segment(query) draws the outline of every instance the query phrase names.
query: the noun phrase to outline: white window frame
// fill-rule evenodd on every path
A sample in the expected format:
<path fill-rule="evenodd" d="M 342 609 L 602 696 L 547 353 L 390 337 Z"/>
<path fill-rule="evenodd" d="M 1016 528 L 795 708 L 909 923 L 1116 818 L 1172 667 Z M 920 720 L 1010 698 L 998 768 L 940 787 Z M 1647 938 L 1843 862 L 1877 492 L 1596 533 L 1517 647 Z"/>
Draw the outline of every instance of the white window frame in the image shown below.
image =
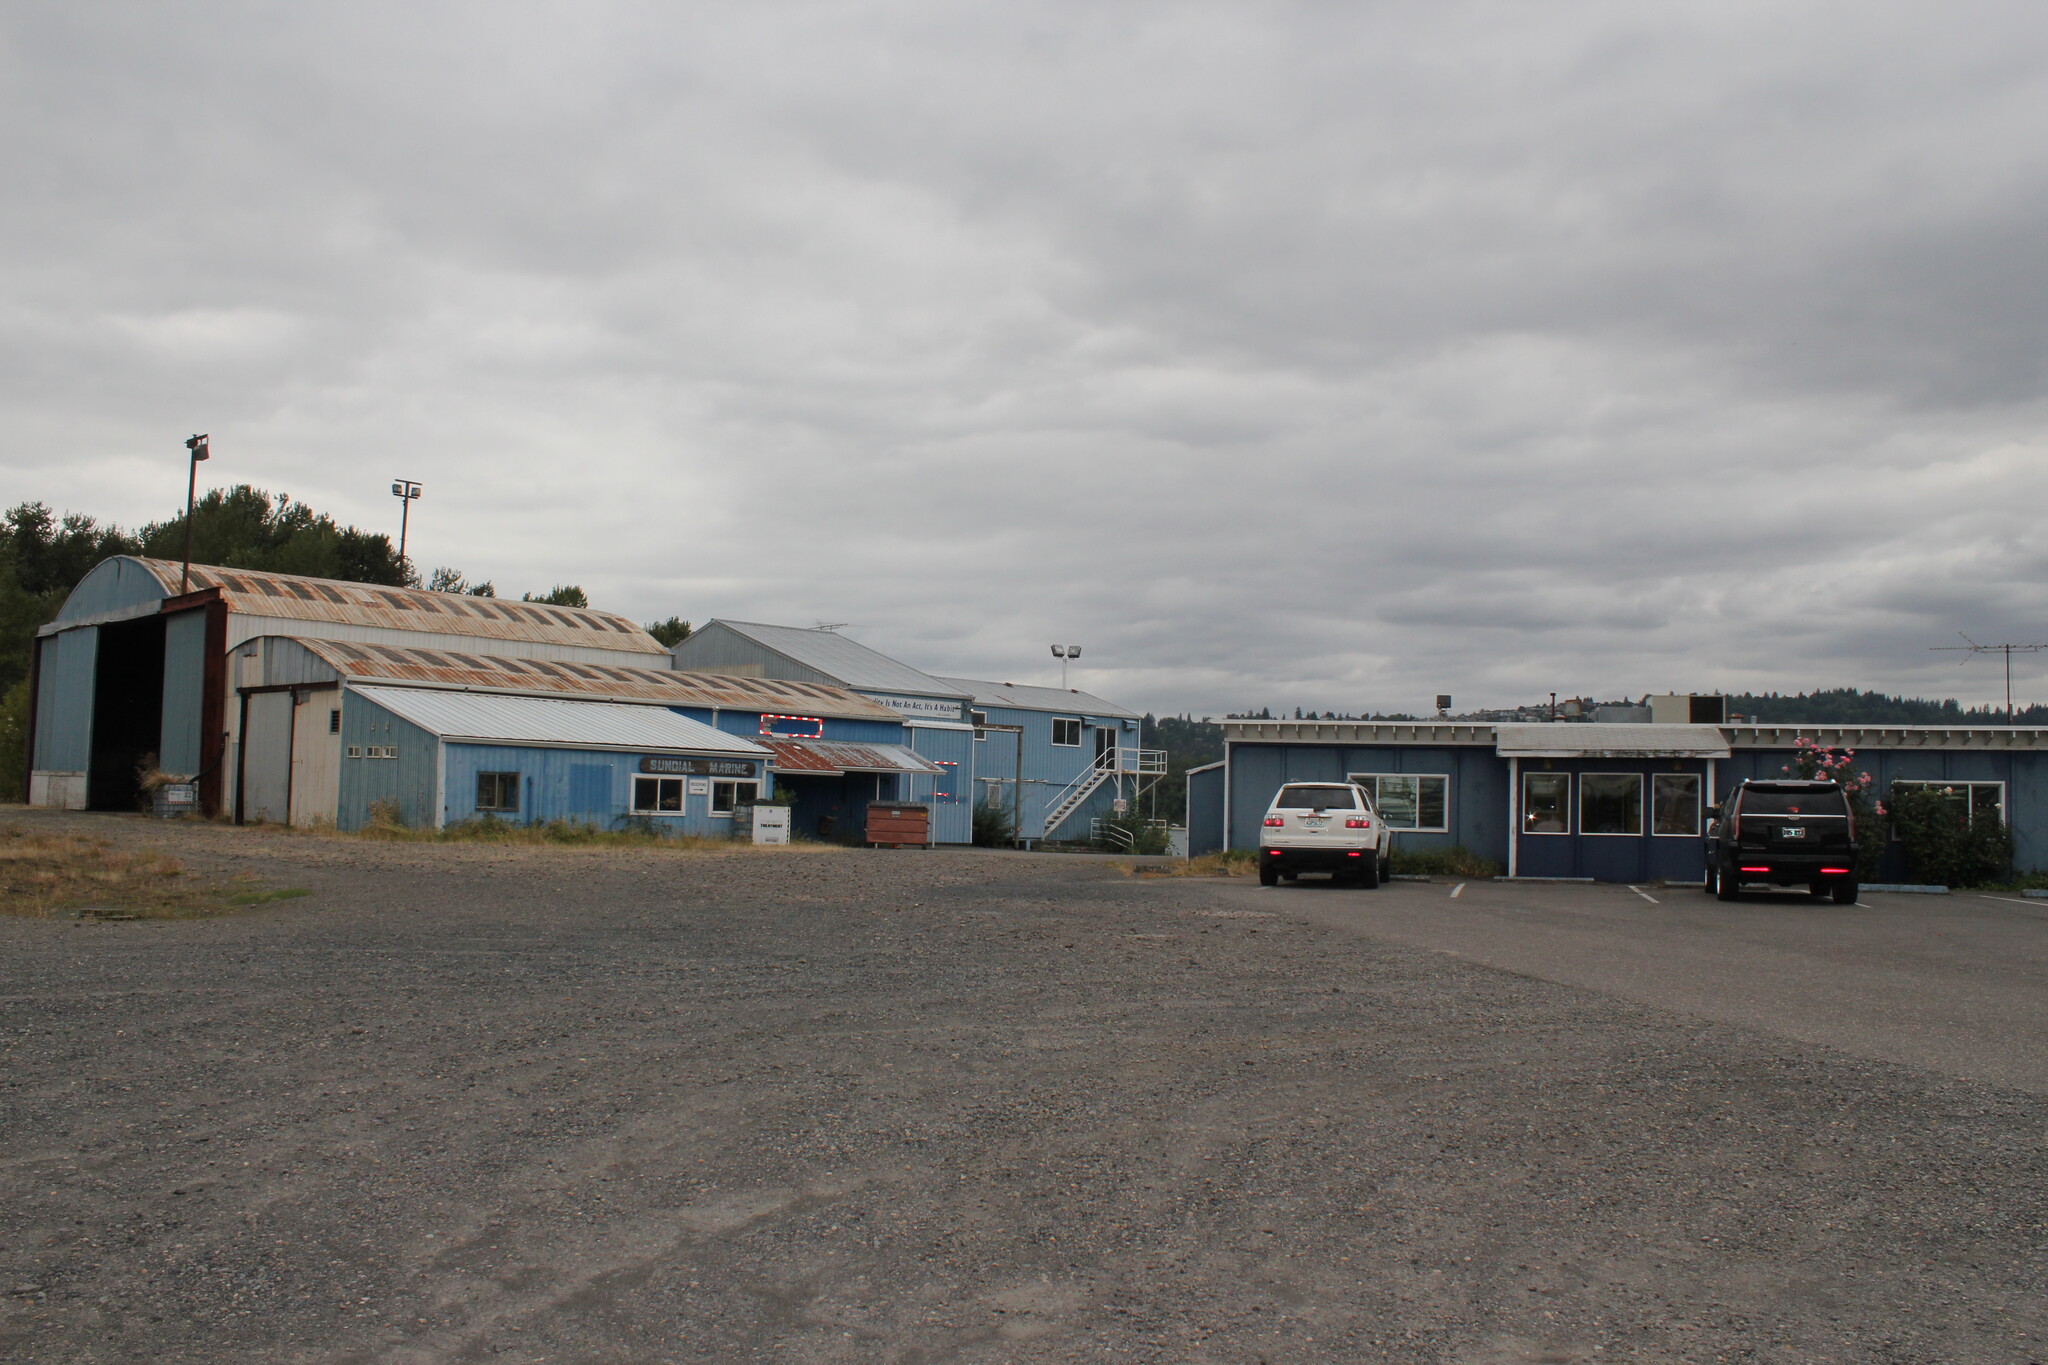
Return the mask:
<path fill-rule="evenodd" d="M 1082 717 L 1053 717 L 1051 721 L 1051 744 L 1056 747 L 1082 747 L 1085 727 Z M 1074 738 L 1065 742 L 1059 738 L 1062 725 L 1071 725 Z"/>
<path fill-rule="evenodd" d="M 634 774 L 632 787 L 631 814 L 667 818 L 677 818 L 687 814 L 688 796 L 687 783 L 685 777 L 639 774 Z M 672 783 L 676 786 L 680 804 L 676 810 L 664 810 L 659 808 L 663 785 Z M 653 806 L 641 806 L 641 794 L 644 789 L 654 791 Z"/>
<path fill-rule="evenodd" d="M 1705 791 L 1704 779 L 1700 774 L 1680 772 L 1651 773 L 1650 802 L 1647 812 L 1647 828 L 1651 837 L 1674 838 L 1702 838 L 1704 825 Z M 1693 829 L 1687 832 L 1666 834 L 1657 832 L 1656 784 L 1661 780 L 1688 779 L 1694 784 L 1695 793 Z"/>
<path fill-rule="evenodd" d="M 731 819 L 740 805 L 759 798 L 762 783 L 756 779 L 713 779 L 710 799 L 710 815 L 714 818 Z M 724 809 L 720 809 L 719 804 L 721 788 L 731 788 L 731 801 Z M 739 789 L 743 787 L 748 789 L 747 795 L 742 796 Z"/>
<path fill-rule="evenodd" d="M 1347 780 L 1363 788 L 1371 799 L 1374 810 L 1390 830 L 1399 833 L 1449 833 L 1451 829 L 1451 779 L 1448 773 L 1353 773 L 1347 774 Z M 1443 824 L 1429 826 L 1394 824 L 1386 813 L 1385 803 L 1381 800 L 1378 783 L 1387 778 L 1416 780 L 1418 784 L 1416 806 L 1418 823 L 1421 808 L 1420 781 L 1435 780 L 1443 784 Z"/>
<path fill-rule="evenodd" d="M 1903 786 L 1909 788 L 1969 788 L 1967 820 L 1973 824 L 1976 817 L 1974 787 L 1994 787 L 1998 789 L 2001 823 L 2010 828 L 2009 792 L 2007 783 L 2001 780 L 1943 779 L 1894 779 L 1889 788 Z M 1896 827 L 1887 821 L 1891 828 L 1889 837 L 1892 842 L 1898 842 Z"/>
<path fill-rule="evenodd" d="M 1650 826 L 1649 813 L 1644 806 L 1646 789 L 1645 774 L 1640 772 L 1588 772 L 1577 773 L 1578 800 L 1574 808 L 1574 819 L 1577 825 L 1579 837 L 1590 838 L 1610 837 L 1615 838 L 1644 838 Z M 1636 832 L 1589 831 L 1584 828 L 1585 779 L 1590 777 L 1631 777 L 1636 780 L 1639 827 Z"/>
<path fill-rule="evenodd" d="M 986 727 L 988 723 L 986 711 L 970 709 L 968 713 L 969 722 L 975 727 L 974 738 L 975 742 L 985 742 L 987 738 Z"/>
<path fill-rule="evenodd" d="M 1534 770 L 1524 769 L 1522 775 L 1522 789 L 1517 795 L 1518 801 L 1517 820 L 1520 827 L 1516 832 L 1517 836 L 1546 837 L 1572 837 L 1576 811 L 1571 773 L 1546 770 Z M 1564 782 L 1564 795 L 1562 807 L 1567 828 L 1559 831 L 1529 829 L 1527 825 L 1529 808 L 1528 801 L 1529 784 L 1536 778 L 1561 778 Z"/>

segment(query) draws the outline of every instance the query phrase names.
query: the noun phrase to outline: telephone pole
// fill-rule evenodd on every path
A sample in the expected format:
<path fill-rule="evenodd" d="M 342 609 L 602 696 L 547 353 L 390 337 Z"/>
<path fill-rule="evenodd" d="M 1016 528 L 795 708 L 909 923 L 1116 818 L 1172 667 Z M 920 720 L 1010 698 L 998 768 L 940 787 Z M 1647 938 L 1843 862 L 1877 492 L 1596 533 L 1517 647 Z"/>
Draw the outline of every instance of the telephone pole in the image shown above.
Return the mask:
<path fill-rule="evenodd" d="M 2020 644 L 2008 643 L 1980 645 L 1961 632 L 1957 634 L 1967 642 L 1962 646 L 1929 647 L 1934 651 L 1941 652 L 1949 651 L 1966 652 L 1973 654 L 2002 653 L 2004 657 L 2007 719 L 2009 727 L 2016 722 L 2012 691 L 2012 654 L 2017 653 L 2034 653 L 2048 648 L 2048 644 Z"/>

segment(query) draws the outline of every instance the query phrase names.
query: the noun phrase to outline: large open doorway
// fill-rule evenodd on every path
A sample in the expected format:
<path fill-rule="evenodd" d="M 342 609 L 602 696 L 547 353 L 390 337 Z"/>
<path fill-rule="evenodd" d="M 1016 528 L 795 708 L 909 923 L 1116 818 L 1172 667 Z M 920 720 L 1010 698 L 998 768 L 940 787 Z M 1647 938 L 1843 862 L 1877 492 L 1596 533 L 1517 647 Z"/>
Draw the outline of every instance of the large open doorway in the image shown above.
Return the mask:
<path fill-rule="evenodd" d="M 99 626 L 87 805 L 94 810 L 137 810 L 142 803 L 140 772 L 155 765 L 160 750 L 165 657 L 165 627 L 162 617 L 154 616 Z"/>

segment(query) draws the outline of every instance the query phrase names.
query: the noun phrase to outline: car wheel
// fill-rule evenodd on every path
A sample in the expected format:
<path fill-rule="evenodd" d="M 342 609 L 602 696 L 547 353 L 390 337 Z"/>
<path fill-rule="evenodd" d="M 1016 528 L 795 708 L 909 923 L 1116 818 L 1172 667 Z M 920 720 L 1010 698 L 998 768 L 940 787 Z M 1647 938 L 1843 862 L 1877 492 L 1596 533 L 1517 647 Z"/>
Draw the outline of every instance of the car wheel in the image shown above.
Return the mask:
<path fill-rule="evenodd" d="M 1366 890 L 1377 889 L 1380 884 L 1378 860 L 1374 859 L 1365 860 L 1356 878 L 1357 885 Z"/>
<path fill-rule="evenodd" d="M 1716 895 L 1719 900 L 1733 902 L 1740 898 L 1739 883 L 1731 873 L 1716 869 Z"/>
<path fill-rule="evenodd" d="M 1852 881 L 1838 882 L 1832 887 L 1833 903 L 1840 905 L 1852 905 L 1857 903 L 1860 893 L 1860 885 Z"/>
<path fill-rule="evenodd" d="M 1709 895 L 1717 894 L 1717 881 L 1715 869 L 1710 865 L 1704 871 L 1702 890 Z"/>
<path fill-rule="evenodd" d="M 1269 861 L 1262 859 L 1259 864 L 1258 869 L 1259 882 L 1262 887 L 1272 887 L 1276 885 L 1278 880 L 1278 871 Z"/>

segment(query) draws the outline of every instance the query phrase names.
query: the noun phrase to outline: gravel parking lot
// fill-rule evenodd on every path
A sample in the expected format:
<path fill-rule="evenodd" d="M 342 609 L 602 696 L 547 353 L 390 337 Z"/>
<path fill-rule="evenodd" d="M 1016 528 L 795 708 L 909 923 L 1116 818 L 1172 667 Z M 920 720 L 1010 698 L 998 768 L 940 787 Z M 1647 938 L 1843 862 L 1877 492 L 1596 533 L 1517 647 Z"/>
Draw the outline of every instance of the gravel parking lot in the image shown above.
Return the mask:
<path fill-rule="evenodd" d="M 172 841 L 193 864 L 314 893 L 216 920 L 108 923 L 0 920 L 2 1357 L 26 1361 L 386 1362 L 936 1361 L 2019 1362 L 2048 1360 L 2048 1101 L 2024 1088 L 1800 1038 L 1761 1018 L 1660 1005 L 1347 920 L 1343 900 L 1373 896 L 1372 915 L 1449 902 L 1443 884 L 1257 897 L 1243 883 L 1131 879 L 1101 860 L 953 852 L 670 853 L 403 845 L 12 812 L 0 819 Z"/>

